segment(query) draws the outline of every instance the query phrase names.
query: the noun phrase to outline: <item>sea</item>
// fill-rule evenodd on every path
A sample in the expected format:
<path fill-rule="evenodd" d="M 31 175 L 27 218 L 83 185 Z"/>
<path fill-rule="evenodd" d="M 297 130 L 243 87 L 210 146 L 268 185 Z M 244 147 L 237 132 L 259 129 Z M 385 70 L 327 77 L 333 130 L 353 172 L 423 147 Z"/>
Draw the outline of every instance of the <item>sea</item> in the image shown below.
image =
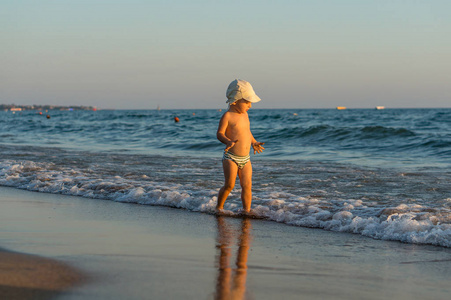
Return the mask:
<path fill-rule="evenodd" d="M 253 135 L 258 141 L 265 142 L 263 154 L 251 155 L 253 169 L 253 190 L 252 217 L 290 225 L 357 234 L 375 239 L 451 247 L 451 109 L 388 109 L 250 109 L 249 114 Z M 224 110 L 99 110 L 95 111 L 50 111 L 41 115 L 36 111 L 0 112 L 0 185 L 37 192 L 79 196 L 94 199 L 155 206 L 166 206 L 185 210 L 195 218 L 198 213 L 214 214 L 218 191 L 223 184 L 222 157 L 224 146 L 216 138 L 217 125 Z M 225 213 L 233 217 L 242 215 L 239 184 L 225 203 Z M 303 237 L 293 236 L 293 242 Z"/>

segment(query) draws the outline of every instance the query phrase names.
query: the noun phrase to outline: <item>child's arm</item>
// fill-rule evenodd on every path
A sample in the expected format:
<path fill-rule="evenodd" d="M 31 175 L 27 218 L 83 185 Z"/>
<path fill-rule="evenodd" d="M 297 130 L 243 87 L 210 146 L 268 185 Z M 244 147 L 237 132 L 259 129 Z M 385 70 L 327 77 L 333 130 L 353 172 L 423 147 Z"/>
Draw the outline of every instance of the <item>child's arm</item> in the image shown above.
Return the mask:
<path fill-rule="evenodd" d="M 238 140 L 233 141 L 228 138 L 225 134 L 228 125 L 228 121 L 227 114 L 224 114 L 220 120 L 217 132 L 217 139 L 226 145 L 226 147 L 224 150 L 225 152 L 232 148 Z"/>
<path fill-rule="evenodd" d="M 254 156 L 256 153 L 260 153 L 265 149 L 262 145 L 266 144 L 263 142 L 257 142 L 257 141 L 253 136 L 252 134 L 252 141 L 251 145 L 252 145 L 254 152 Z"/>

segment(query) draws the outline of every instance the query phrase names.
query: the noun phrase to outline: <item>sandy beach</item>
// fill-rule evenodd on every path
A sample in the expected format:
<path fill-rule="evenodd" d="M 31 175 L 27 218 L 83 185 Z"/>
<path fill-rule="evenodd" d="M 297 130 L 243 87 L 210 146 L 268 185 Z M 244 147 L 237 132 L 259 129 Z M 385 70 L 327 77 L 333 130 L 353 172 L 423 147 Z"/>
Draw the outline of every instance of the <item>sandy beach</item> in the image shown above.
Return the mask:
<path fill-rule="evenodd" d="M 65 290 L 83 282 L 83 275 L 77 270 L 57 261 L 36 256 L 16 253 L 0 250 L 0 299 L 48 299 L 56 297 L 59 293 Z"/>
<path fill-rule="evenodd" d="M 0 245 L 4 250 L 0 254 L 0 290 L 2 294 L 14 292 L 17 299 L 384 299 L 448 299 L 451 289 L 448 282 L 451 277 L 451 249 L 375 240 L 356 235 L 289 226 L 262 220 L 222 217 L 163 207 L 147 206 L 60 195 L 37 193 L 2 187 L 0 191 Z M 43 275 L 28 277 L 30 268 Z M 19 284 L 12 277 L 27 281 Z M 40 293 L 30 296 L 31 289 Z"/>

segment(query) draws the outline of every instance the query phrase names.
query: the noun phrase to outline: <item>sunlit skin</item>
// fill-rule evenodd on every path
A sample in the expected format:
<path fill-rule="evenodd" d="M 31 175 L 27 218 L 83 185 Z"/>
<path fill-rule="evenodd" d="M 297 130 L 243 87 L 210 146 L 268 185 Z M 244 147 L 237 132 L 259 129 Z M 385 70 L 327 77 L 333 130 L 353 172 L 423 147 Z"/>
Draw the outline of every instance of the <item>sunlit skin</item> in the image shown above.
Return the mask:
<path fill-rule="evenodd" d="M 251 132 L 249 118 L 247 112 L 252 106 L 251 102 L 242 99 L 230 104 L 228 111 L 222 117 L 219 123 L 217 134 L 217 139 L 226 145 L 225 151 L 229 151 L 234 154 L 240 156 L 244 156 L 249 155 L 251 145 L 255 154 L 260 153 L 264 150 L 263 143 L 256 141 Z M 225 181 L 224 185 L 220 190 L 218 195 L 217 210 L 222 210 L 225 202 L 228 196 L 235 186 L 236 176 L 238 175 L 242 191 L 241 198 L 244 211 L 249 212 L 251 207 L 252 197 L 252 166 L 250 160 L 241 170 L 232 160 L 223 160 L 223 166 Z"/>

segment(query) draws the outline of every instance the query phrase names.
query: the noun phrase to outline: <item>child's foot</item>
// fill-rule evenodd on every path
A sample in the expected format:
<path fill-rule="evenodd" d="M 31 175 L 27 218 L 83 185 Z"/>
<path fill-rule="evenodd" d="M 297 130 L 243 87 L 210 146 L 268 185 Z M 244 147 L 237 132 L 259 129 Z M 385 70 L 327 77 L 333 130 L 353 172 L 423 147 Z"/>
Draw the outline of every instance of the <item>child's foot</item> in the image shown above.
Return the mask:
<path fill-rule="evenodd" d="M 240 215 L 246 216 L 250 214 L 251 212 L 250 210 L 240 209 L 238 212 L 239 216 Z"/>
<path fill-rule="evenodd" d="M 242 209 L 237 213 L 240 215 L 244 217 L 257 218 L 259 217 L 257 215 L 252 209 L 248 211 L 243 209 Z"/>
<path fill-rule="evenodd" d="M 216 209 L 215 214 L 215 215 L 220 216 L 232 216 L 235 214 L 231 211 L 222 209 Z"/>
<path fill-rule="evenodd" d="M 216 208 L 215 215 L 220 216 L 222 216 L 227 215 L 226 211 L 222 208 Z"/>

